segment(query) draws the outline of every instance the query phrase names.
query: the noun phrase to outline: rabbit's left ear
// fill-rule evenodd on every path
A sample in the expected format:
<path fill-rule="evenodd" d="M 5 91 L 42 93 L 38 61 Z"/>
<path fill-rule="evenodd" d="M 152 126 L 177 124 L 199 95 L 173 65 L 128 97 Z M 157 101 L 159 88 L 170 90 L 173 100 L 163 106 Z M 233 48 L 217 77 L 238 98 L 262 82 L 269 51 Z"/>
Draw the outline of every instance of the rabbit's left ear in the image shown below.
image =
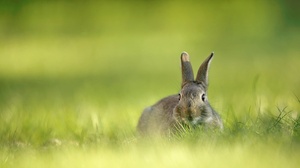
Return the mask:
<path fill-rule="evenodd" d="M 181 61 L 182 77 L 182 83 L 181 87 L 183 87 L 186 83 L 194 81 L 194 76 L 193 71 L 189 58 L 189 54 L 187 52 L 183 52 L 181 55 Z"/>
<path fill-rule="evenodd" d="M 198 71 L 196 79 L 196 82 L 204 84 L 204 87 L 207 88 L 208 86 L 208 69 L 211 61 L 213 57 L 214 53 L 212 52 L 208 58 L 202 63 Z"/>

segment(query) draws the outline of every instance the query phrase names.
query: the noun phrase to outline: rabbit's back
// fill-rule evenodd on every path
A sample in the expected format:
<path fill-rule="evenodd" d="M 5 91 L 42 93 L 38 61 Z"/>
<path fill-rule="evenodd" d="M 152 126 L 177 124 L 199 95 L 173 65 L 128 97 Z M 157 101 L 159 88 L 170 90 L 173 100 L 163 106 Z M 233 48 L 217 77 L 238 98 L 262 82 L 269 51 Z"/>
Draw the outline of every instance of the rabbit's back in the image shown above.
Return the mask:
<path fill-rule="evenodd" d="M 162 99 L 155 104 L 149 107 L 145 108 L 139 120 L 137 128 L 140 134 L 157 133 L 164 133 L 171 128 L 176 123 L 173 116 L 173 110 L 178 103 L 178 95 L 172 95 Z"/>

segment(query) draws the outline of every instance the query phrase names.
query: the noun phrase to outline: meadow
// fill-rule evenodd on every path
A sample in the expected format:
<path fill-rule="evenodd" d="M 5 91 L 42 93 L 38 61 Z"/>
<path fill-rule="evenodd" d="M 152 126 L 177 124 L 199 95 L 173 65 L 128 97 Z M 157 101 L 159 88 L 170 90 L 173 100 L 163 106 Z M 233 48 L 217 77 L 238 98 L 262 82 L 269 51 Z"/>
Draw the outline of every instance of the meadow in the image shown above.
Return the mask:
<path fill-rule="evenodd" d="M 300 65 L 299 28 L 292 5 L 278 1 L 243 2 L 237 1 L 200 2 L 188 1 L 114 1 L 85 2 L 75 1 L 23 1 L 17 4 L 3 0 L 0 10 L 0 167 L 165 167 L 300 167 L 300 86 L 299 69 Z M 209 72 L 209 82 L 208 99 L 214 109 L 220 113 L 224 123 L 224 132 L 208 132 L 198 128 L 193 130 L 187 129 L 175 135 L 158 138 L 141 138 L 136 133 L 136 126 L 142 110 L 165 96 L 179 92 L 181 79 L 180 64 L 180 55 L 183 50 L 190 54 L 194 72 L 206 57 L 214 50 L 215 54 Z"/>

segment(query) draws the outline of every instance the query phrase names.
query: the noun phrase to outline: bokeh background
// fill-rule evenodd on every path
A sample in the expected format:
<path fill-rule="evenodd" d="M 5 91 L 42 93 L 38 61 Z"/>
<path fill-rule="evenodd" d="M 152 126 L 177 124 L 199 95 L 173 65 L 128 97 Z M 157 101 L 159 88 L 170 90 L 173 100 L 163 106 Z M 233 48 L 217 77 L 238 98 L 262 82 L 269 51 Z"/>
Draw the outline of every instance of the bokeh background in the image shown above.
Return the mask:
<path fill-rule="evenodd" d="M 243 60 L 250 65 L 262 62 L 261 59 L 280 59 L 284 57 L 295 58 L 298 50 L 299 28 L 299 19 L 298 2 L 290 0 L 286 1 L 261 1 L 241 2 L 232 0 L 211 2 L 205 1 L 123 1 L 54 1 L 31 0 L 15 1 L 1 0 L 1 76 L 25 77 L 42 76 L 84 76 L 94 74 L 100 74 L 119 73 L 119 69 L 127 69 L 126 74 L 133 70 L 155 72 L 152 70 L 168 69 L 172 63 L 178 63 L 178 53 L 184 50 L 190 52 L 196 63 L 214 50 L 220 62 L 227 61 L 222 65 L 227 67 L 229 63 L 234 64 L 234 58 L 238 61 Z M 214 68 L 221 68 L 218 62 Z"/>
<path fill-rule="evenodd" d="M 13 164 L 15 158 L 19 158 L 20 165 L 26 165 L 26 157 L 18 157 L 11 153 L 11 146 L 18 148 L 43 147 L 48 144 L 60 145 L 65 144 L 86 145 L 90 143 L 105 145 L 123 144 L 128 136 L 134 134 L 136 124 L 143 108 L 170 94 L 176 94 L 180 89 L 181 75 L 179 58 L 182 51 L 186 51 L 190 54 L 194 72 L 206 57 L 214 50 L 215 54 L 209 73 L 210 82 L 209 95 L 210 104 L 221 114 L 226 126 L 234 117 L 244 120 L 245 114 L 270 113 L 278 114 L 278 108 L 293 112 L 296 117 L 299 112 L 300 82 L 299 74 L 300 62 L 300 3 L 295 0 L 265 0 L 241 1 L 237 0 L 197 1 L 160 1 L 152 0 L 106 1 L 102 0 L 94 1 L 64 0 L 60 1 L 32 0 L 0 0 L 0 122 L 1 146 L 5 149 L 3 162 Z M 35 160 L 42 165 L 44 160 Z M 108 152 L 111 148 L 105 148 Z"/>

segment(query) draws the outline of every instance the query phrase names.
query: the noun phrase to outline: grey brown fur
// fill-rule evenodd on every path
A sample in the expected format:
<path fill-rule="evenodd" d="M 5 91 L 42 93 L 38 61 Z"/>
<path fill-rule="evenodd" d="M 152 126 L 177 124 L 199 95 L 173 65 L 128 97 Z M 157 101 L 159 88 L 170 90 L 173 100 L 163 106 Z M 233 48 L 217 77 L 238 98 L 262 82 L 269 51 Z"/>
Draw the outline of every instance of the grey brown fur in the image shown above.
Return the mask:
<path fill-rule="evenodd" d="M 208 71 L 209 65 L 213 57 L 213 53 L 203 62 L 199 68 L 195 81 L 194 78 L 192 67 L 190 62 L 188 53 L 184 52 L 181 55 L 182 82 L 180 94 L 172 95 L 164 98 L 159 101 L 155 104 L 151 106 L 146 108 L 143 112 L 139 120 L 137 128 L 140 134 L 164 134 L 175 130 L 176 126 L 179 124 L 191 125 L 193 126 L 198 125 L 202 125 L 206 127 L 223 129 L 223 124 L 221 119 L 219 115 L 210 105 L 207 99 L 207 95 L 206 94 L 208 86 Z"/>

